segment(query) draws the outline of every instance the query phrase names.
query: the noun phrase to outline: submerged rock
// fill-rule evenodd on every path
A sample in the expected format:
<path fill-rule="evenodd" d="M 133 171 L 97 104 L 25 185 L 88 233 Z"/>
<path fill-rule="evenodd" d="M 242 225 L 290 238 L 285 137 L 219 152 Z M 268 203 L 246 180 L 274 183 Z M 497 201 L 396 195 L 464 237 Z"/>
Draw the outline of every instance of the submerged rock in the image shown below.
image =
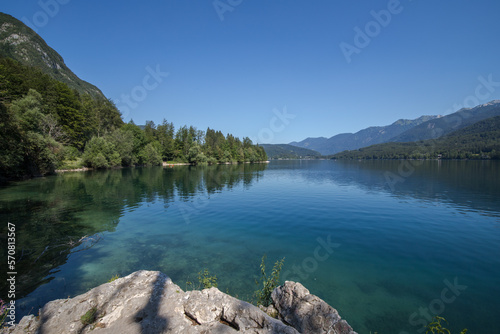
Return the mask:
<path fill-rule="evenodd" d="M 165 274 L 155 271 L 138 271 L 130 275 L 99 286 L 83 294 L 70 299 L 55 300 L 48 303 L 41 309 L 38 318 L 32 315 L 24 317 L 15 328 L 1 331 L 5 333 L 58 333 L 118 333 L 122 334 L 171 333 L 322 333 L 355 334 L 347 323 L 339 317 L 338 312 L 316 296 L 310 295 L 308 290 L 298 283 L 288 282 L 272 291 L 278 318 L 285 322 L 271 317 L 257 307 L 223 293 L 216 288 L 184 292 Z"/>

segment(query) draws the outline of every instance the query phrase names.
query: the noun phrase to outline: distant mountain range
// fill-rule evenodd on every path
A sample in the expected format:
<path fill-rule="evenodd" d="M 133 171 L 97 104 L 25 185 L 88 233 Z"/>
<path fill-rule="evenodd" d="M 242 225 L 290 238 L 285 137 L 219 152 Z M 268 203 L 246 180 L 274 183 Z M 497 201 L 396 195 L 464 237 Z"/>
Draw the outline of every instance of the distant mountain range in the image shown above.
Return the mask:
<path fill-rule="evenodd" d="M 351 151 L 344 151 L 333 156 L 336 159 L 434 159 L 438 158 L 447 159 L 500 159 L 500 116 L 495 116 L 480 121 L 447 134 L 436 139 L 430 139 L 414 142 L 394 142 L 379 144 Z"/>
<path fill-rule="evenodd" d="M 423 123 L 441 117 L 439 116 L 422 116 L 413 120 L 401 119 L 387 126 L 375 126 L 364 129 L 354 133 L 345 133 L 336 135 L 330 138 L 321 137 L 317 138 L 308 138 L 302 141 L 289 143 L 290 145 L 315 150 L 324 155 L 334 154 L 346 150 L 352 150 L 380 143 L 391 141 L 391 139 Z"/>
<path fill-rule="evenodd" d="M 435 119 L 426 122 L 418 125 L 391 139 L 390 141 L 397 142 L 410 142 L 422 140 L 438 138 L 452 132 L 469 126 L 485 119 L 500 115 L 500 100 L 496 100 L 488 103 L 471 108 L 463 108 L 454 113 Z"/>
<path fill-rule="evenodd" d="M 364 129 L 353 134 L 349 133 L 339 134 L 330 138 L 321 137 L 317 138 L 308 138 L 300 142 L 291 142 L 290 145 L 315 150 L 324 155 L 332 155 L 344 151 L 351 150 L 355 150 L 377 144 L 393 142 L 412 142 L 438 138 L 457 130 L 464 128 L 483 120 L 496 116 L 500 116 L 500 101 L 497 100 L 471 108 L 463 108 L 454 113 L 444 116 L 422 116 L 414 120 L 399 120 L 387 126 L 371 127 Z"/>
<path fill-rule="evenodd" d="M 7 14 L 0 12 L 0 56 L 11 58 L 18 61 L 24 65 L 35 67 L 40 69 L 45 73 L 57 80 L 66 83 L 70 88 L 75 89 L 81 93 L 88 93 L 94 97 L 105 97 L 100 89 L 76 76 L 66 65 L 63 59 L 55 50 L 48 46 L 44 40 L 36 33 L 22 22 Z"/>
<path fill-rule="evenodd" d="M 269 159 L 290 159 L 313 158 L 317 158 L 321 156 L 319 152 L 312 150 L 298 147 L 286 144 L 262 144 L 258 145 L 264 148 Z"/>

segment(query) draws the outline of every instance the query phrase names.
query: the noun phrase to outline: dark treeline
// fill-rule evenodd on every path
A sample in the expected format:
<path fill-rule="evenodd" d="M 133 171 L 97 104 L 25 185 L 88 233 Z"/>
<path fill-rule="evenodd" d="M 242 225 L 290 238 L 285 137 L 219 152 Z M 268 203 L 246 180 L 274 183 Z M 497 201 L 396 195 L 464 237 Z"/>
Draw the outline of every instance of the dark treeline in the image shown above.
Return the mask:
<path fill-rule="evenodd" d="M 120 113 L 112 101 L 101 97 L 92 97 L 87 94 L 80 94 L 63 83 L 52 78 L 37 68 L 25 66 L 10 58 L 0 57 L 0 178 L 6 180 L 48 174 L 57 169 L 77 168 L 82 167 L 105 168 L 119 166 L 150 165 L 160 165 L 164 161 L 187 162 L 195 164 L 208 164 L 234 162 L 253 162 L 267 160 L 266 152 L 247 138 L 241 140 L 229 134 L 225 136 L 219 131 L 209 129 L 205 132 L 190 126 L 185 126 L 175 129 L 173 124 L 164 120 L 162 124 L 156 125 L 150 121 L 142 128 L 131 122 L 125 125 Z"/>
<path fill-rule="evenodd" d="M 340 152 L 332 157 L 335 159 L 435 159 L 439 158 L 444 159 L 489 159 L 500 160 L 500 116 L 496 116 L 476 123 L 463 129 L 458 130 L 440 138 L 415 142 L 407 142 L 399 143 L 395 142 L 375 145 L 357 150 Z"/>

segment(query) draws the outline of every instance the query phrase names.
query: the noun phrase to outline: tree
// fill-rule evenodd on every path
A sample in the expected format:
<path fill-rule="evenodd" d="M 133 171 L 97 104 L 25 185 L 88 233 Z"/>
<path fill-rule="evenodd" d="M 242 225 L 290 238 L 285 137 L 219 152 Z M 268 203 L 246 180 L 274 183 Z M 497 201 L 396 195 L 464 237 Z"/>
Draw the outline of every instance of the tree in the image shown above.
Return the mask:
<path fill-rule="evenodd" d="M 105 168 L 119 166 L 121 165 L 121 159 L 120 155 L 116 150 L 114 145 L 106 139 L 102 137 L 94 137 L 86 144 L 83 158 L 84 162 L 88 167 L 97 168 Z"/>
<path fill-rule="evenodd" d="M 148 143 L 140 152 L 139 155 L 139 163 L 146 166 L 154 166 L 161 165 L 162 163 L 162 159 L 157 149 L 158 142 Z"/>

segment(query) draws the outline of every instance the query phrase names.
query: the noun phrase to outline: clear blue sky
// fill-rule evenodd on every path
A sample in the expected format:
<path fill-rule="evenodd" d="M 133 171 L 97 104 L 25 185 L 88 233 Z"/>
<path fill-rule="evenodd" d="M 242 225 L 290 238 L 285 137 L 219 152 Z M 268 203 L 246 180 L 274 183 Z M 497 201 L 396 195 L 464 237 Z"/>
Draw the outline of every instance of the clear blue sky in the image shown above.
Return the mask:
<path fill-rule="evenodd" d="M 172 0 L 150 1 L 45 0 L 37 1 L 3 0 L 0 10 L 20 19 L 26 18 L 48 44 L 63 56 L 67 65 L 81 78 L 99 87 L 123 112 L 125 121 L 132 119 L 139 125 L 150 119 L 159 124 L 164 117 L 176 125 L 193 125 L 202 130 L 210 127 L 241 137 L 248 136 L 259 142 L 284 143 L 309 137 L 330 136 L 344 132 L 354 132 L 372 125 L 387 125 L 400 118 L 415 118 L 425 114 L 449 114 L 458 105 L 500 99 L 500 84 L 476 89 L 481 83 L 478 77 L 500 83 L 500 26 L 498 19 L 500 4 L 498 0 L 467 0 L 445 1 L 419 0 L 384 1 L 320 0 L 250 0 L 190 1 Z M 157 84 L 148 74 L 147 67 L 170 73 Z M 131 96 L 132 108 L 122 101 L 122 94 Z M 276 118 L 276 112 L 283 114 L 284 107 L 290 118 Z M 355 38 L 359 31 L 368 35 Z M 379 13 L 378 22 L 372 12 Z"/>

